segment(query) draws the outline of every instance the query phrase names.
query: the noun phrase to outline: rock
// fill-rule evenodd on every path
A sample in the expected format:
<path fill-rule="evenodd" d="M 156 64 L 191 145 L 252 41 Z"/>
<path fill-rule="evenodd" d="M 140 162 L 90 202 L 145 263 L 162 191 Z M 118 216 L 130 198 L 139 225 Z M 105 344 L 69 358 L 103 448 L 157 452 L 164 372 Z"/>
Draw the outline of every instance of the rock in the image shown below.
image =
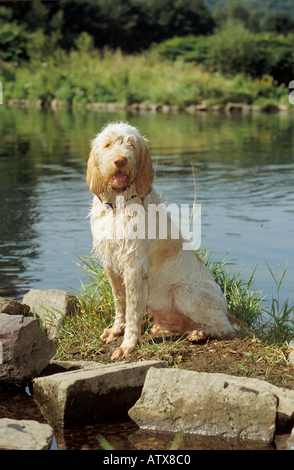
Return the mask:
<path fill-rule="evenodd" d="M 3 363 L 0 367 L 0 389 L 18 386 L 24 386 L 41 372 L 47 365 L 56 352 L 56 348 L 54 342 L 48 339 L 40 327 L 38 319 L 21 316 L 14 316 L 6 314 L 0 314 L 0 343 L 2 347 L 2 359 Z"/>
<path fill-rule="evenodd" d="M 203 102 L 197 105 L 196 106 L 196 110 L 199 111 L 204 112 L 208 110 L 208 108 L 205 102 Z"/>
<path fill-rule="evenodd" d="M 147 112 L 151 110 L 152 106 L 151 102 L 147 101 L 143 101 L 138 104 L 138 110 L 141 112 Z"/>
<path fill-rule="evenodd" d="M 55 98 L 50 102 L 50 107 L 54 110 L 62 108 L 66 106 L 66 103 L 62 101 Z"/>
<path fill-rule="evenodd" d="M 140 111 L 140 103 L 136 102 L 134 103 L 133 103 L 127 106 L 127 110 L 130 112 L 131 112 L 135 113 Z"/>
<path fill-rule="evenodd" d="M 162 113 L 170 113 L 171 111 L 171 106 L 167 105 L 162 105 L 161 110 Z"/>
<path fill-rule="evenodd" d="M 290 436 L 287 440 L 286 445 L 286 450 L 294 450 L 294 428 L 293 428 Z"/>
<path fill-rule="evenodd" d="M 88 423 L 101 420 L 126 416 L 128 410 L 138 399 L 142 390 L 146 374 L 149 368 L 162 368 L 167 367 L 166 361 L 145 361 L 134 363 L 117 363 L 103 366 L 98 363 L 96 368 L 71 371 L 38 378 L 34 380 L 33 390 L 34 398 L 46 419 L 52 423 L 61 425 L 77 423 Z"/>
<path fill-rule="evenodd" d="M 30 420 L 19 420 L 4 418 L 0 420 L 0 450 L 49 450 L 52 444 L 53 436 L 53 429 L 47 424 L 42 424 L 36 421 Z"/>
<path fill-rule="evenodd" d="M 205 102 L 201 102 L 203 103 L 190 105 L 185 108 L 185 112 L 187 112 L 190 114 L 195 114 L 200 112 L 204 112 L 208 111 L 208 107 Z"/>
<path fill-rule="evenodd" d="M 258 113 L 262 112 L 262 107 L 259 105 L 256 105 L 252 106 L 252 111 L 256 113 Z"/>
<path fill-rule="evenodd" d="M 163 432 L 175 432 L 182 431 L 198 435 L 215 436 L 221 436 L 231 438 L 241 438 L 271 443 L 274 437 L 276 414 L 278 399 L 273 393 L 265 391 L 258 391 L 248 387 L 237 385 L 218 374 L 201 373 L 177 369 L 167 369 L 159 370 L 152 368 L 148 371 L 140 399 L 129 411 L 129 416 L 143 429 L 151 429 Z"/>
<path fill-rule="evenodd" d="M 75 360 L 71 361 L 55 360 L 51 360 L 50 362 L 42 372 L 42 376 L 47 376 L 55 374 L 60 373 L 77 370 L 88 369 L 96 369 L 102 366 L 96 361 L 91 361 Z"/>
<path fill-rule="evenodd" d="M 278 106 L 278 110 L 281 112 L 287 112 L 288 110 L 288 106 L 286 104 L 280 103 Z"/>
<path fill-rule="evenodd" d="M 215 104 L 210 107 L 210 110 L 214 112 L 218 112 L 220 113 L 225 111 L 225 105 L 223 104 Z"/>
<path fill-rule="evenodd" d="M 250 114 L 252 111 L 252 107 L 249 105 L 244 103 L 242 106 L 242 113 L 245 114 Z"/>
<path fill-rule="evenodd" d="M 30 308 L 32 312 L 40 318 L 48 336 L 50 339 L 58 337 L 60 326 L 64 320 L 64 318 L 76 314 L 78 310 L 76 299 L 73 295 L 63 290 L 52 289 L 46 290 L 32 289 L 23 296 L 23 304 L 27 304 Z"/>
<path fill-rule="evenodd" d="M 170 111 L 173 113 L 178 113 L 182 111 L 184 109 L 181 106 L 177 105 L 173 105 L 170 107 Z"/>
<path fill-rule="evenodd" d="M 289 425 L 293 424 L 294 418 L 294 390 L 290 390 L 285 388 L 279 387 L 262 380 L 252 378 L 248 378 L 232 376 L 224 374 L 213 374 L 216 376 L 227 381 L 243 387 L 247 387 L 255 390 L 259 392 L 263 392 L 263 391 L 271 393 L 278 397 L 277 417 L 276 424 L 278 429 L 281 430 L 286 427 L 289 427 Z"/>
<path fill-rule="evenodd" d="M 13 300 L 1 297 L 0 298 L 0 313 L 4 313 L 12 315 L 20 315 L 29 316 L 30 314 L 30 307 Z"/>
<path fill-rule="evenodd" d="M 226 105 L 225 109 L 227 112 L 234 113 L 240 113 L 242 112 L 243 104 L 241 103 L 234 103 L 228 102 Z"/>

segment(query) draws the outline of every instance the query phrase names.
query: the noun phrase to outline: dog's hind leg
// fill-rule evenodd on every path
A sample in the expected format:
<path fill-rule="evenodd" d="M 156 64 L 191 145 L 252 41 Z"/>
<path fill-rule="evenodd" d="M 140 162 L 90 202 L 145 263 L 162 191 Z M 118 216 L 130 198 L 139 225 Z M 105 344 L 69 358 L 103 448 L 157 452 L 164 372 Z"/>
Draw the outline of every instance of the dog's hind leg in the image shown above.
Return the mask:
<path fill-rule="evenodd" d="M 235 332 L 228 318 L 227 306 L 226 301 L 218 285 L 214 281 L 206 280 L 204 281 L 186 281 L 182 283 L 177 283 L 172 286 L 171 293 L 173 300 L 173 306 L 183 318 L 187 317 L 187 328 L 186 332 L 190 333 L 189 340 L 200 340 L 209 337 L 223 339 L 235 337 Z M 191 329 L 190 325 L 191 321 L 195 324 L 196 328 Z"/>

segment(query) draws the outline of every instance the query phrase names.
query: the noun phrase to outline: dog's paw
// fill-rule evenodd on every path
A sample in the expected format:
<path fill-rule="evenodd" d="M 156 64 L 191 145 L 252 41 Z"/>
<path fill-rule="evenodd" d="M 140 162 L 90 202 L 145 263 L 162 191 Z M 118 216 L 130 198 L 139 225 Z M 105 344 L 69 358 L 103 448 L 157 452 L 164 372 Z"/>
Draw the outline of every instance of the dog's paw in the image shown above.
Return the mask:
<path fill-rule="evenodd" d="M 122 346 L 118 348 L 117 348 L 111 357 L 111 360 L 115 361 L 116 360 L 121 359 L 125 359 L 130 356 L 131 352 L 132 352 L 132 348 L 122 347 Z"/>
<path fill-rule="evenodd" d="M 188 336 L 188 340 L 191 341 L 200 341 L 206 339 L 207 337 L 206 333 L 202 330 L 193 330 Z"/>
<path fill-rule="evenodd" d="M 123 332 L 124 328 L 122 327 L 118 329 L 117 328 L 113 328 L 105 329 L 103 333 L 100 337 L 105 343 L 106 344 L 108 344 L 115 340 L 123 334 Z"/>
<path fill-rule="evenodd" d="M 151 330 L 151 334 L 162 333 L 170 333 L 170 331 L 166 329 L 164 329 L 157 325 L 154 325 Z"/>

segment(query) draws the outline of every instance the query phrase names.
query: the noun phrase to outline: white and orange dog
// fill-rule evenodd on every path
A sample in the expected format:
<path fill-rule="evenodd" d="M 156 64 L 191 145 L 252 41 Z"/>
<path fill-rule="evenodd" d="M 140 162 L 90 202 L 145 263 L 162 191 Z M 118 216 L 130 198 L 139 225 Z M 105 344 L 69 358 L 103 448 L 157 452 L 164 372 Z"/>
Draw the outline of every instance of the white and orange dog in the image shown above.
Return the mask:
<path fill-rule="evenodd" d="M 126 358 L 137 344 L 141 334 L 141 325 L 144 312 L 150 312 L 155 321 L 152 332 L 164 331 L 189 333 L 192 340 L 199 340 L 207 337 L 224 338 L 234 337 L 236 324 L 228 313 L 227 303 L 221 290 L 210 273 L 194 250 L 182 250 L 183 240 L 181 233 L 178 238 L 173 238 L 169 229 L 165 240 L 157 235 L 148 239 L 148 205 L 160 205 L 161 200 L 152 186 L 153 178 L 152 162 L 146 141 L 132 125 L 122 122 L 108 124 L 93 140 L 87 170 L 87 183 L 94 196 L 91 214 L 91 226 L 93 237 L 93 247 L 100 254 L 106 274 L 109 278 L 114 296 L 116 312 L 115 319 L 112 327 L 104 331 L 102 338 L 107 344 L 124 334 L 123 342 L 114 352 L 112 359 Z M 133 220 L 138 221 L 138 215 L 144 218 L 145 236 L 134 237 L 134 224 L 129 237 L 122 229 Z M 118 200 L 122 207 L 118 207 Z"/>

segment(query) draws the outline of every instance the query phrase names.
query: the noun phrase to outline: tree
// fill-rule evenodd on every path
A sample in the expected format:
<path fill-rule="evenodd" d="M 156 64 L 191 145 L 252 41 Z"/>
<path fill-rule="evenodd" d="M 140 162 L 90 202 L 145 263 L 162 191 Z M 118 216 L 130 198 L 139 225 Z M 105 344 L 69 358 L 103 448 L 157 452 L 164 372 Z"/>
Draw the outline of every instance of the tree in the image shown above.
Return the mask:
<path fill-rule="evenodd" d="M 245 27 L 255 32 L 259 31 L 260 27 L 259 21 L 260 19 L 260 14 L 258 10 L 254 10 L 250 11 L 249 8 L 237 0 L 233 0 L 222 8 L 216 8 L 214 13 L 214 17 L 217 25 L 221 26 L 225 24 L 229 20 L 237 21 L 243 23 Z"/>
<path fill-rule="evenodd" d="M 286 35 L 291 32 L 294 33 L 294 19 L 285 11 L 276 11 L 267 15 L 264 21 L 262 26 L 265 31 L 275 32 L 279 34 L 283 34 Z"/>

